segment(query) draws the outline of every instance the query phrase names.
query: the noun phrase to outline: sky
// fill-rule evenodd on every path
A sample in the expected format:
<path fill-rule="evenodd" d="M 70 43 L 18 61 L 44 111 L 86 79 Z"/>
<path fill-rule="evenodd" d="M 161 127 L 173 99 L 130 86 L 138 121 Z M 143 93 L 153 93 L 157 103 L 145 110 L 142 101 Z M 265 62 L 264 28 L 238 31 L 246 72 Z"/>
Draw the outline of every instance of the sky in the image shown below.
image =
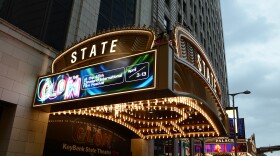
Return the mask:
<path fill-rule="evenodd" d="M 229 93 L 241 92 L 247 90 L 251 91 L 252 93 L 248 95 L 242 94 L 235 96 L 235 104 L 238 108 L 239 113 L 239 117 L 244 117 L 245 119 L 246 137 L 249 138 L 254 132 L 256 139 L 256 146 L 259 147 L 280 145 L 280 0 L 220 0 L 221 4 L 226 56 L 229 87 Z M 276 152 L 270 153 L 264 153 L 268 156 L 280 156 L 280 151 Z M 232 107 L 232 99 L 229 100 Z"/>

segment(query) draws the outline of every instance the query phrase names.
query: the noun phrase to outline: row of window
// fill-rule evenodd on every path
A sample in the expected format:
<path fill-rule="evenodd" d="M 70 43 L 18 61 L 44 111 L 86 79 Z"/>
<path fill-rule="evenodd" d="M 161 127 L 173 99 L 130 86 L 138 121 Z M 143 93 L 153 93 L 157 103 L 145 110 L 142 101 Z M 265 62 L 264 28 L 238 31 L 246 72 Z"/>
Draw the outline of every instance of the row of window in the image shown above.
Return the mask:
<path fill-rule="evenodd" d="M 33 1 L 11 0 L 0 0 L 0 17 L 4 19 L 28 33 L 58 50 L 64 49 L 65 44 L 69 26 L 73 4 L 73 0 L 39 0 Z M 132 25 L 134 24 L 135 14 L 136 0 L 102 0 L 100 3 L 100 10 L 98 20 L 97 30 L 98 31 L 116 26 Z"/>
<path fill-rule="evenodd" d="M 28 33 L 58 50 L 63 50 L 67 34 L 68 27 L 70 19 L 71 11 L 73 3 L 73 0 L 39 0 L 33 1 L 11 0 L 0 0 L 0 17 L 4 19 L 23 30 Z"/>
<path fill-rule="evenodd" d="M 118 1 L 112 0 L 102 0 L 100 3 L 100 8 L 98 20 L 97 31 L 101 31 L 104 29 L 106 29 L 119 26 L 132 25 L 134 24 L 136 5 L 136 0 L 116 0 Z"/>

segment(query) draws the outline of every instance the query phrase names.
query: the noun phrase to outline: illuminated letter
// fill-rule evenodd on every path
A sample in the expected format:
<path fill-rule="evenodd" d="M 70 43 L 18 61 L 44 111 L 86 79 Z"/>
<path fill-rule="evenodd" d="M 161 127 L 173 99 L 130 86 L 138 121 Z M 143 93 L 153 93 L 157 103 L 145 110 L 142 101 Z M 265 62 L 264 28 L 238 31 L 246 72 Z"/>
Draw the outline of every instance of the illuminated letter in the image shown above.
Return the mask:
<path fill-rule="evenodd" d="M 67 82 L 64 96 L 65 101 L 67 99 L 69 99 L 78 98 L 80 94 L 81 78 L 79 78 L 79 75 L 74 76 L 70 77 L 69 78 Z"/>
<path fill-rule="evenodd" d="M 75 63 L 77 59 L 76 54 L 78 53 L 75 51 L 71 54 L 72 60 L 71 58 L 71 63 Z"/>
<path fill-rule="evenodd" d="M 116 52 L 116 50 L 112 48 L 116 47 L 115 41 L 116 42 L 119 40 L 115 39 L 117 40 L 112 40 L 111 44 L 110 53 L 112 53 Z"/>
<path fill-rule="evenodd" d="M 207 66 L 206 73 L 206 77 L 207 81 L 211 84 L 210 76 L 209 69 Z"/>
<path fill-rule="evenodd" d="M 57 85 L 57 87 L 56 96 L 62 95 L 60 94 L 63 93 L 65 89 L 66 83 L 67 82 L 63 79 L 59 80 L 59 81 Z"/>
<path fill-rule="evenodd" d="M 96 45 L 92 45 L 91 52 L 89 57 L 92 57 L 92 53 L 95 57 L 96 55 Z"/>
<path fill-rule="evenodd" d="M 81 48 L 82 54 L 82 60 L 84 60 L 84 56 L 85 50 L 88 48 L 86 47 L 82 49 Z"/>
<path fill-rule="evenodd" d="M 197 56 L 197 65 L 200 72 L 202 73 L 202 66 L 200 60 L 201 62 L 201 58 L 199 54 Z"/>
<path fill-rule="evenodd" d="M 52 84 L 51 79 L 49 78 L 45 78 L 47 79 L 42 79 L 38 85 L 37 96 L 38 96 L 38 100 L 42 102 L 43 102 L 50 97 L 51 92 L 53 87 Z M 42 84 L 42 88 L 41 86 Z"/>
<path fill-rule="evenodd" d="M 215 78 L 214 77 L 213 86 L 215 93 L 217 92 L 216 89 L 216 82 L 217 82 Z"/>
<path fill-rule="evenodd" d="M 54 99 L 56 97 L 55 84 L 54 82 L 52 85 L 52 89 L 49 96 L 49 99 Z"/>
<path fill-rule="evenodd" d="M 103 45 L 102 50 L 102 54 L 104 54 L 105 49 L 105 45 L 109 42 L 107 41 L 100 43 Z"/>
<path fill-rule="evenodd" d="M 202 59 L 203 69 L 203 74 L 206 78 L 205 66 L 205 63 Z"/>
<path fill-rule="evenodd" d="M 211 82 L 212 88 L 214 86 L 213 83 L 214 85 L 213 81 L 214 77 L 212 72 L 210 73 L 211 75 Z"/>

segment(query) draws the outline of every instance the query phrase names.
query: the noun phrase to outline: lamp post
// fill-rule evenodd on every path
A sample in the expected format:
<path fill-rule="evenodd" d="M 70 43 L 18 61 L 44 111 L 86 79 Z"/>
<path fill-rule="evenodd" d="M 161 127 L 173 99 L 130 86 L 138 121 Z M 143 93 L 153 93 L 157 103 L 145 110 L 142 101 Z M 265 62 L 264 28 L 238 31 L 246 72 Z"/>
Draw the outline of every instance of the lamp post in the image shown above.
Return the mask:
<path fill-rule="evenodd" d="M 235 108 L 234 97 L 239 94 L 250 94 L 251 92 L 247 90 L 246 91 L 235 93 L 229 94 L 227 95 L 232 96 L 233 110 L 233 117 L 234 131 L 234 145 L 235 151 L 234 149 L 235 153 L 235 156 L 237 156 L 237 149 L 238 151 L 237 146 L 236 132 L 236 128 L 235 115 L 235 110 L 234 112 Z"/>

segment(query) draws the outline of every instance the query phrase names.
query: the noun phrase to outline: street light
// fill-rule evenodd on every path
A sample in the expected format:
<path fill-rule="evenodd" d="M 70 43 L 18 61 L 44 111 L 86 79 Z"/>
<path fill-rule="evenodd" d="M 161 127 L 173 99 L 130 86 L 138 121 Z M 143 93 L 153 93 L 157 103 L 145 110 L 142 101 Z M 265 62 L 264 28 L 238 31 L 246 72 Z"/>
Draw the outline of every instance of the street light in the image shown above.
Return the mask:
<path fill-rule="evenodd" d="M 251 92 L 247 90 L 246 91 L 235 93 L 229 94 L 227 95 L 232 96 L 233 110 L 233 117 L 234 131 L 234 145 L 235 151 L 234 149 L 235 153 L 235 156 L 237 156 L 237 149 L 238 151 L 237 146 L 236 132 L 236 128 L 235 115 L 235 110 L 234 112 L 235 108 L 234 97 L 239 94 L 250 94 Z"/>

